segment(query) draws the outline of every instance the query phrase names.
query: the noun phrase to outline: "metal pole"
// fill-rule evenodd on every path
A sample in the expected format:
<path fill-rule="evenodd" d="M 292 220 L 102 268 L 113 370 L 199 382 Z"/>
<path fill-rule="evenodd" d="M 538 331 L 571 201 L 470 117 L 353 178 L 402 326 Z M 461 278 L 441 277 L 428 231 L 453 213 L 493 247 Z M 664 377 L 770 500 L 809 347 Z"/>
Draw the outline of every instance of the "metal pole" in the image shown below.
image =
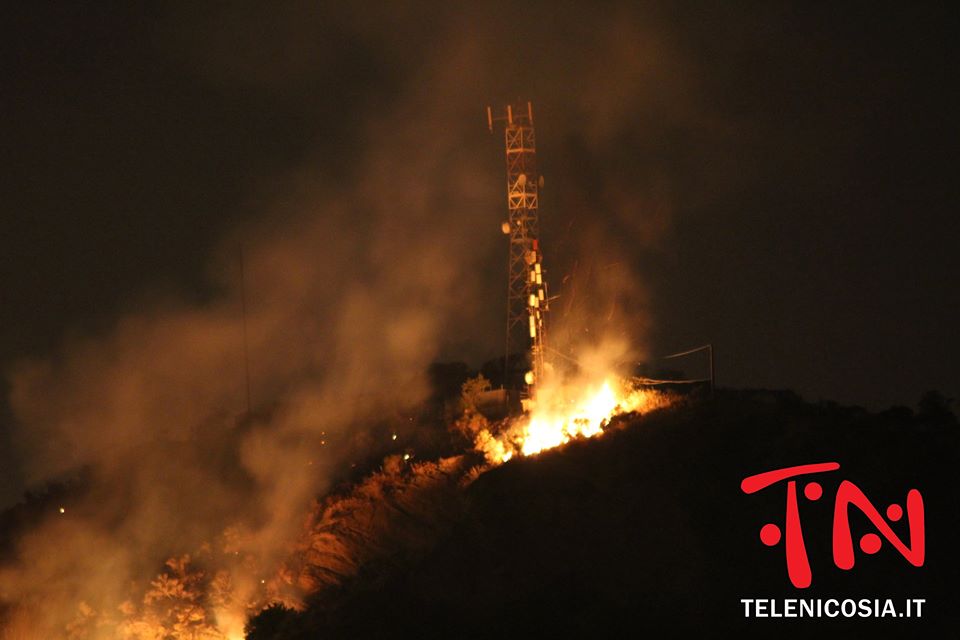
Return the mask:
<path fill-rule="evenodd" d="M 711 395 L 713 395 L 715 390 L 715 380 L 714 357 L 714 352 L 712 343 L 708 345 L 709 347 L 709 359 L 710 373 Z"/>
<path fill-rule="evenodd" d="M 242 310 L 243 336 L 243 343 L 246 393 L 247 417 L 251 415 L 251 392 L 248 343 L 247 310 L 245 290 L 245 275 L 243 246 L 241 246 L 239 251 L 240 263 L 240 275 L 241 285 L 240 289 Z"/>

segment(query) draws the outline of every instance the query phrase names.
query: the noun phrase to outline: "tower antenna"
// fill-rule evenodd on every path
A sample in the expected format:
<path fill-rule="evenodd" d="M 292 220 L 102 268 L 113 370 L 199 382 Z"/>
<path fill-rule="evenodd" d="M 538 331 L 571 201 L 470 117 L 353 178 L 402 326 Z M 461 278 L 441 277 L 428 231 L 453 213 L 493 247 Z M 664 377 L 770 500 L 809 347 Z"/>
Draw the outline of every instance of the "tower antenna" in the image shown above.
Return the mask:
<path fill-rule="evenodd" d="M 535 395 L 536 386 L 543 381 L 546 319 L 549 299 L 539 235 L 539 190 L 544 183 L 536 168 L 536 140 L 531 102 L 527 102 L 524 106 L 507 105 L 502 116 L 494 116 L 491 107 L 487 107 L 488 128 L 493 133 L 494 123 L 503 122 L 506 164 L 506 182 L 508 219 L 501 224 L 501 229 L 509 238 L 506 327 L 504 369 L 504 380 L 506 385 L 510 370 L 509 363 L 512 350 L 522 345 L 529 351 L 530 369 L 525 373 L 524 380 L 530 397 Z"/>

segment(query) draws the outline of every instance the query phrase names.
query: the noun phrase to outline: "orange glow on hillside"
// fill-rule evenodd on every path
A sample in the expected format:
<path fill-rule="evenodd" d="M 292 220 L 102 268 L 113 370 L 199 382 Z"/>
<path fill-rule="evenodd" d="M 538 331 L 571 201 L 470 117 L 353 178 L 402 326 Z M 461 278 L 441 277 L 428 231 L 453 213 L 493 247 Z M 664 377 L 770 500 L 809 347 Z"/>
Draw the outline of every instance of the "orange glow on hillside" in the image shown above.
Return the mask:
<path fill-rule="evenodd" d="M 670 403 L 665 395 L 653 390 L 633 388 L 611 375 L 598 384 L 570 385 L 540 390 L 530 413 L 515 420 L 496 435 L 485 429 L 479 433 L 475 442 L 475 448 L 483 453 L 490 464 L 501 464 L 518 455 L 529 456 L 564 444 L 576 438 L 588 438 L 601 435 L 612 417 L 631 412 L 645 413 Z"/>

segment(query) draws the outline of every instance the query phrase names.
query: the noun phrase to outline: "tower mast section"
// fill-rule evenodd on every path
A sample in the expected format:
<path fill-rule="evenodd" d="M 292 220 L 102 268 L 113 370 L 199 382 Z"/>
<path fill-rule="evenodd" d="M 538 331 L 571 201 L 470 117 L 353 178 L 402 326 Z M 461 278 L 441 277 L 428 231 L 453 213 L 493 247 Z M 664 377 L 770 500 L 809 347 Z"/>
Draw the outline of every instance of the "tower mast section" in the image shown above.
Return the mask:
<path fill-rule="evenodd" d="M 514 350 L 529 351 L 530 369 L 524 377 L 530 396 L 534 395 L 535 386 L 543 381 L 546 317 L 548 296 L 539 235 L 539 191 L 543 181 L 536 168 L 536 139 L 531 102 L 522 107 L 506 106 L 502 116 L 494 116 L 491 108 L 487 107 L 488 127 L 493 132 L 495 122 L 503 122 L 506 163 L 506 182 L 508 217 L 501 229 L 509 237 L 505 359 L 505 372 L 510 372 L 509 361 Z"/>

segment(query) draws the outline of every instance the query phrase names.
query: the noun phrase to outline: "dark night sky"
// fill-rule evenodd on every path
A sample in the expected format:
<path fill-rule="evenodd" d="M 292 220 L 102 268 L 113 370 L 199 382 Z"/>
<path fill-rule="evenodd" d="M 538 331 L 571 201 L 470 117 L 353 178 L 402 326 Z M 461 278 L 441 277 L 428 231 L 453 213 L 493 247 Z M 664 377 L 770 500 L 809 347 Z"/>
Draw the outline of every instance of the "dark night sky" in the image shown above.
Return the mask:
<path fill-rule="evenodd" d="M 435 44 L 452 31 L 499 52 L 489 65 L 505 67 L 499 84 L 476 86 L 469 70 L 452 83 L 421 88 L 437 102 L 465 91 L 477 97 L 475 122 L 463 122 L 464 146 L 487 140 L 482 108 L 506 95 L 532 98 L 539 109 L 542 165 L 549 181 L 543 208 L 563 213 L 602 193 L 601 217 L 630 197 L 644 201 L 629 215 L 656 220 L 621 226 L 623 234 L 639 233 L 632 265 L 646 283 L 653 322 L 650 351 L 661 354 L 712 340 L 718 351 L 717 372 L 723 385 L 789 387 L 806 396 L 877 407 L 914 403 L 927 388 L 959 394 L 957 257 L 954 71 L 948 60 L 947 10 L 939 4 L 808 6 L 804 3 L 692 3 L 681 8 L 605 6 L 545 3 L 521 10 L 540 26 L 529 40 L 509 26 L 519 11 L 513 4 L 475 9 L 478 19 L 449 7 L 413 5 L 386 15 L 312 8 L 313 3 L 285 4 L 276 11 L 193 7 L 193 3 L 158 3 L 155 8 L 31 2 L 4 9 L 3 32 L 0 258 L 0 364 L 54 352 L 65 339 L 109 330 L 111 320 L 151 291 L 198 302 L 213 294 L 207 279 L 211 250 L 228 231 L 260 214 L 259 199 L 277 177 L 308 163 L 332 179 L 356 180 L 356 127 L 385 109 L 434 61 Z M 617 146 L 599 151 L 569 125 L 564 99 L 586 90 L 564 78 L 567 62 L 590 66 L 617 88 L 622 60 L 605 61 L 578 40 L 577 18 L 607 11 L 617 20 L 648 22 L 683 62 L 657 61 L 670 99 L 618 121 Z M 474 153 L 489 156 L 492 230 L 503 216 L 496 147 L 481 143 Z M 678 96 L 697 117 L 665 120 Z M 594 117 L 602 121 L 617 93 L 598 96 Z M 537 74 L 525 71 L 525 55 L 537 59 Z M 8 452 L 6 483 L 16 485 Z"/>

